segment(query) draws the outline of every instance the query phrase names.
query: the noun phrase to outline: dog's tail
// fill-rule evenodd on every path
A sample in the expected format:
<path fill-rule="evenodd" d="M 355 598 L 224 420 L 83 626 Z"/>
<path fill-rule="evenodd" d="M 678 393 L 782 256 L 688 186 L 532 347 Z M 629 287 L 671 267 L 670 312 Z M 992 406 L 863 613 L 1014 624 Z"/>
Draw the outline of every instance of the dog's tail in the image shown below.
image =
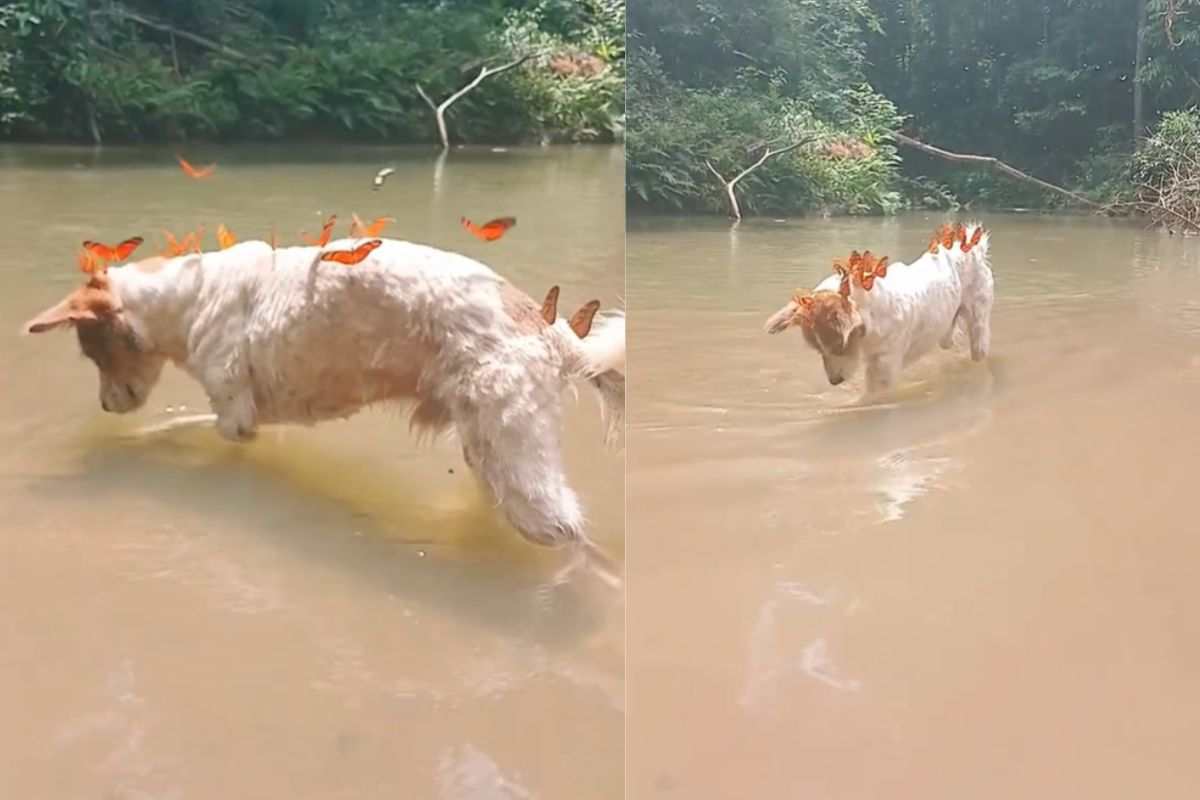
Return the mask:
<path fill-rule="evenodd" d="M 551 328 L 567 348 L 566 378 L 586 381 L 597 391 L 606 428 L 605 440 L 608 445 L 615 444 L 624 425 L 625 403 L 625 378 L 624 373 L 626 353 L 625 330 L 625 313 L 621 310 L 610 310 L 596 315 L 585 335 L 580 337 L 570 322 L 559 318 Z"/>

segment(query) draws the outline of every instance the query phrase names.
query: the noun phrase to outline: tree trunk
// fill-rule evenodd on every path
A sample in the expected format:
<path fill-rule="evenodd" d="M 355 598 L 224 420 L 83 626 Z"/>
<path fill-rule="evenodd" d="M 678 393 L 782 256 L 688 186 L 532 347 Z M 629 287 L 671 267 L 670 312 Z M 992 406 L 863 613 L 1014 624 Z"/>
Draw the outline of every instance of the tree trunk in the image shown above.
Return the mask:
<path fill-rule="evenodd" d="M 1142 70 L 1145 59 L 1145 45 L 1147 14 L 1147 0 L 1136 0 L 1138 8 L 1137 37 L 1135 52 L 1135 62 L 1133 90 L 1133 114 L 1134 142 L 1135 150 L 1140 149 L 1145 133 L 1144 106 L 1144 96 L 1142 80 Z"/>

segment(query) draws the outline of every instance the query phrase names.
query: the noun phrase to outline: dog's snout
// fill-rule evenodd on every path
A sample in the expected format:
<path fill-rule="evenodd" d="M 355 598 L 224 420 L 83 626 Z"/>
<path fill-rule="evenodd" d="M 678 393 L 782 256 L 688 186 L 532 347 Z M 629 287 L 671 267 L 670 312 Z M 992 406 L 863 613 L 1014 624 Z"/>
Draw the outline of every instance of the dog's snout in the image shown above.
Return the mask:
<path fill-rule="evenodd" d="M 829 381 L 832 386 L 837 386 L 844 382 L 845 378 L 842 376 L 835 377 L 829 377 Z"/>

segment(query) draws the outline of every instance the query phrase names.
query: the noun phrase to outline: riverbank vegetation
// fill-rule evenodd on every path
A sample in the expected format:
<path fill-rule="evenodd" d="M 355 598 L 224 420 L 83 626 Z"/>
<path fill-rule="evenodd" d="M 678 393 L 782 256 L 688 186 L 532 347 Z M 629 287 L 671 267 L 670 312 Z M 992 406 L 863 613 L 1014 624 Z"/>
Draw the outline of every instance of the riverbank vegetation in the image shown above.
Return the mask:
<path fill-rule="evenodd" d="M 452 142 L 610 141 L 622 134 L 624 107 L 624 0 L 456 0 L 421 2 L 386 0 L 182 0 L 168 4 L 149 0 L 0 0 L 0 137 L 9 139 L 120 142 L 208 139 L 323 139 L 402 142 L 438 141 L 433 113 L 417 86 L 435 98 L 446 98 L 475 78 L 482 68 L 533 55 L 519 67 L 495 76 L 455 103 L 447 118 Z"/>
<path fill-rule="evenodd" d="M 1187 191 L 1164 189 L 1162 181 L 1200 142 L 1200 0 L 1074 0 L 1068 4 L 1035 0 L 835 0 L 714 0 L 701 4 L 679 0 L 641 0 L 629 7 L 628 196 L 633 208 L 728 211 L 731 207 L 722 182 L 755 163 L 766 146 L 802 145 L 761 165 L 737 183 L 742 212 L 888 213 L 907 207 L 1003 206 L 1050 207 L 1079 201 L 1001 172 L 953 163 L 901 143 L 895 133 L 956 153 L 987 155 L 1099 205 L 1119 210 L 1140 209 Z"/>

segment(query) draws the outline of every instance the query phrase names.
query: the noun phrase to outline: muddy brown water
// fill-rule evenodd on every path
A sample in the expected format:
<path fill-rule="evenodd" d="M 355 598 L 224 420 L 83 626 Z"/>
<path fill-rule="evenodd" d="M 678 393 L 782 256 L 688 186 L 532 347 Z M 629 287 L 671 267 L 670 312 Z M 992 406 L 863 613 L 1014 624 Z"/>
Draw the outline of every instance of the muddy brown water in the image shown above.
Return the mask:
<path fill-rule="evenodd" d="M 417 446 L 399 411 L 374 411 L 314 428 L 267 429 L 249 447 L 226 444 L 211 431 L 182 431 L 142 440 L 127 434 L 170 413 L 207 411 L 199 387 L 170 369 L 144 411 L 124 418 L 101 413 L 95 372 L 69 333 L 19 338 L 20 324 L 78 281 L 73 249 L 86 237 L 112 242 L 142 233 L 147 251 L 159 248 L 161 227 L 180 233 L 203 223 L 210 249 L 218 222 L 242 238 L 266 238 L 273 225 L 284 242 L 317 231 L 325 214 L 397 217 L 385 233 L 476 256 L 538 297 L 559 282 L 566 306 L 597 297 L 610 307 L 623 296 L 623 162 L 620 148 L 463 150 L 440 162 L 427 150 L 328 148 L 203 148 L 187 153 L 193 164 L 219 163 L 211 180 L 184 178 L 169 150 L 0 149 L 0 211 L 8 241 L 0 258 L 0 509 L 0 710 L 0 796 L 34 798 L 611 798 L 620 795 L 623 775 L 623 598 L 586 574 L 550 588 L 563 557 L 528 545 L 504 524 L 476 487 L 452 442 Z M 624 551 L 623 453 L 604 451 L 596 401 L 584 390 L 568 407 L 565 448 L 569 475 L 586 506 L 595 540 L 619 561 Z M 478 221 L 514 214 L 519 224 L 497 244 L 478 243 L 458 226 L 462 214 Z M 390 163 L 398 170 L 377 193 L 370 188 L 375 170 Z"/>
<path fill-rule="evenodd" d="M 1196 475 L 1200 472 L 1200 243 L 1104 220 L 987 214 L 998 294 L 991 361 L 973 365 L 960 354 L 936 354 L 911 368 L 894 402 L 878 408 L 851 408 L 860 381 L 833 389 L 798 333 L 768 337 L 761 324 L 798 287 L 810 287 L 853 247 L 912 261 L 942 218 L 917 214 L 892 220 L 751 221 L 733 232 L 720 220 L 633 220 L 628 237 L 631 387 L 628 468 L 628 796 L 632 798 L 850 798 L 1185 797 L 1200 787 L 1200 644 L 1195 616 L 1200 597 Z"/>

